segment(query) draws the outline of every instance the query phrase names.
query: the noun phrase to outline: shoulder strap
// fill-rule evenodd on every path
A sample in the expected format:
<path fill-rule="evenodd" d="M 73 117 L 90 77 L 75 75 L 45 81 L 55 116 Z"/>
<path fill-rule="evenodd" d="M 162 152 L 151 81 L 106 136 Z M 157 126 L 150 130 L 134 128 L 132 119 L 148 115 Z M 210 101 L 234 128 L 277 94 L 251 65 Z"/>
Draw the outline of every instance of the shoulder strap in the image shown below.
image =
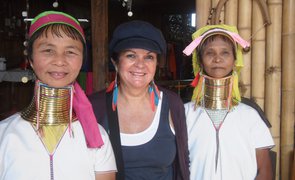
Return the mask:
<path fill-rule="evenodd" d="M 174 92 L 158 86 L 158 88 L 163 92 L 163 96 L 166 96 L 169 106 L 169 111 L 174 127 L 176 139 L 177 149 L 177 158 L 176 158 L 173 166 L 174 168 L 174 180 L 189 180 L 189 160 L 188 143 L 186 122 L 184 106 L 182 101 L 178 94 L 174 93 Z"/>
<path fill-rule="evenodd" d="M 114 152 L 116 160 L 117 168 L 118 171 L 116 175 L 117 176 L 116 179 L 119 180 L 124 180 L 124 164 L 123 160 L 121 144 L 120 135 L 119 123 L 118 122 L 117 110 L 115 111 L 112 110 L 112 93 L 106 93 L 106 102 L 107 108 L 106 106 L 107 111 L 108 121 L 108 125 L 110 134 L 110 138 Z"/>
<path fill-rule="evenodd" d="M 272 127 L 270 122 L 268 120 L 263 111 L 257 103 L 250 99 L 245 97 L 242 97 L 241 100 L 241 102 L 252 107 L 253 108 L 257 111 L 261 118 L 267 126 L 269 128 L 271 128 Z"/>

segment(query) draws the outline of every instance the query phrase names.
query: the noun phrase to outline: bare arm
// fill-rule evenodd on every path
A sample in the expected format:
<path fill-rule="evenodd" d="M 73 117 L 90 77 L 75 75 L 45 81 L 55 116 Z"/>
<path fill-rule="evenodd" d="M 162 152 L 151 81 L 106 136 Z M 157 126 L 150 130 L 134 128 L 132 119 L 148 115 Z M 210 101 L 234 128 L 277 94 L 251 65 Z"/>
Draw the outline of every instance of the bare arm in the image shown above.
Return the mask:
<path fill-rule="evenodd" d="M 106 173 L 100 174 L 96 173 L 95 178 L 95 180 L 115 180 L 116 178 L 116 172 L 108 172 L 110 173 Z"/>
<path fill-rule="evenodd" d="M 273 177 L 271 176 L 273 175 L 271 161 L 269 150 L 271 150 L 267 148 L 265 149 L 256 149 L 257 165 L 257 175 L 255 180 L 272 180 Z"/>

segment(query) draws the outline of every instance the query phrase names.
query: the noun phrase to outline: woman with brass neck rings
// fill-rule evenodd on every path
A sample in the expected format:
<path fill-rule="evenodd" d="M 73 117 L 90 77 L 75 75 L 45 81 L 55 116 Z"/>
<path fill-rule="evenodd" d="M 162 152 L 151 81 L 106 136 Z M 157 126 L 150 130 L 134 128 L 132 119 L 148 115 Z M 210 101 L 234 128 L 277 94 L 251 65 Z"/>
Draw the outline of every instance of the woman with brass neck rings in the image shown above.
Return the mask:
<path fill-rule="evenodd" d="M 166 50 L 166 43 L 161 31 L 149 23 L 144 21 L 135 20 L 124 23 L 118 26 L 115 30 L 109 45 L 109 49 L 112 61 L 117 73 L 116 78 L 107 89 L 92 95 L 90 99 L 97 118 L 102 121 L 101 124 L 108 130 L 115 154 L 117 163 L 118 170 L 117 179 L 140 180 L 170 180 L 174 179 L 185 180 L 189 180 L 188 163 L 188 159 L 187 138 L 185 116 L 183 103 L 176 93 L 157 86 L 154 79 L 157 63 L 160 56 L 165 56 Z"/>
<path fill-rule="evenodd" d="M 62 12 L 52 11 L 45 11 L 36 16 L 31 23 L 29 32 L 28 53 L 28 58 L 31 66 L 36 76 L 34 96 L 29 106 L 25 108 L 22 112 L 15 114 L 0 122 L 0 180 L 92 180 L 96 179 L 115 180 L 116 165 L 113 151 L 107 134 L 103 127 L 97 124 L 91 105 L 82 89 L 75 80 L 81 68 L 83 59 L 86 53 L 84 32 L 78 21 L 68 14 Z"/>
<path fill-rule="evenodd" d="M 238 82 L 239 72 L 243 65 L 242 54 L 242 48 L 249 48 L 249 43 L 240 37 L 235 27 L 226 25 L 209 25 L 199 29 L 199 30 L 193 34 L 193 42 L 183 51 L 186 55 L 190 55 L 193 51 L 193 67 L 195 78 L 191 84 L 195 87 L 191 102 L 185 104 L 188 133 L 188 141 L 190 156 L 190 180 L 227 180 L 231 179 L 260 180 L 267 180 L 272 179 L 272 171 L 269 151 L 274 145 L 272 137 L 267 127 L 255 109 L 241 102 L 241 97 L 239 91 Z"/>

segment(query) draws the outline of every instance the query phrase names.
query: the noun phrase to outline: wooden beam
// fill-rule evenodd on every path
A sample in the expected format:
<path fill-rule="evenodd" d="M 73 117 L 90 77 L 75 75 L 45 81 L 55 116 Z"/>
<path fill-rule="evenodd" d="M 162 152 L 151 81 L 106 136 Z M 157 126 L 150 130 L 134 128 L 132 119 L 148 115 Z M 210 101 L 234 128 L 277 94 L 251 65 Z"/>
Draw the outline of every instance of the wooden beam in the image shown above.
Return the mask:
<path fill-rule="evenodd" d="M 198 29 L 206 25 L 207 25 L 209 14 L 210 16 L 210 11 L 212 6 L 211 5 L 211 1 L 197 0 L 196 1 L 196 28 Z"/>
<path fill-rule="evenodd" d="M 295 162 L 292 163 L 294 154 L 294 146 L 295 136 L 294 138 L 295 131 L 294 127 L 295 123 L 295 86 L 295 79 L 294 81 L 295 74 L 294 70 L 295 64 L 294 58 L 295 46 L 295 13 L 294 9 L 295 7 L 294 0 L 283 0 L 283 4 L 282 35 L 282 75 L 281 98 L 282 105 L 281 112 L 281 122 L 280 126 L 281 130 L 280 134 L 281 136 L 281 144 L 280 148 L 281 152 L 280 161 L 280 178 L 283 180 L 291 179 L 292 167 L 293 163 L 295 166 Z M 293 180 L 295 180 L 295 167 L 293 167 Z"/>
<path fill-rule="evenodd" d="M 106 80 L 108 69 L 107 63 L 108 61 L 108 0 L 91 0 L 91 24 L 92 36 L 91 34 L 92 40 L 92 48 L 93 80 L 93 85 L 94 91 L 98 91 L 105 88 Z"/>

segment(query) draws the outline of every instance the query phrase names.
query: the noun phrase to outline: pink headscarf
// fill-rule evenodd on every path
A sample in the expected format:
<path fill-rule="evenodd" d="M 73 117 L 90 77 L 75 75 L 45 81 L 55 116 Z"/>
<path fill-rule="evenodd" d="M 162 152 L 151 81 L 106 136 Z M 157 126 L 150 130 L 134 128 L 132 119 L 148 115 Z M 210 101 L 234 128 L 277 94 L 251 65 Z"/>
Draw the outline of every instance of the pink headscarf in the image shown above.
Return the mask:
<path fill-rule="evenodd" d="M 83 90 L 77 82 L 75 82 L 74 85 L 73 107 L 73 108 L 81 124 L 86 138 L 87 146 L 91 148 L 94 148 L 99 147 L 103 145 L 103 141 L 100 133 L 96 119 L 93 111 L 92 106 Z"/>

